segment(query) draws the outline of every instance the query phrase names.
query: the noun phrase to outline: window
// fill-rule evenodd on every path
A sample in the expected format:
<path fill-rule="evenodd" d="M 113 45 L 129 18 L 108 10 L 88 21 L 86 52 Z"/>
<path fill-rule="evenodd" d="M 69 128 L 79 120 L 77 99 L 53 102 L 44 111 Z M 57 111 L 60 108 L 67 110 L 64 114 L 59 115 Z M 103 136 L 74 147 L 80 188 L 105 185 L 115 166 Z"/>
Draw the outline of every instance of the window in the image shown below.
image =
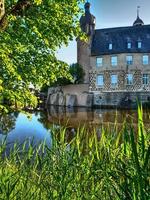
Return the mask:
<path fill-rule="evenodd" d="M 144 55 L 143 58 L 143 65 L 148 65 L 149 61 L 149 56 L 148 55 Z"/>
<path fill-rule="evenodd" d="M 127 48 L 130 49 L 131 49 L 131 42 L 128 42 L 127 44 Z"/>
<path fill-rule="evenodd" d="M 127 65 L 132 65 L 133 63 L 133 57 L 131 56 L 126 56 L 126 61 Z"/>
<path fill-rule="evenodd" d="M 138 45 L 139 50 L 142 46 L 142 42 L 139 41 L 138 44 Z"/>
<path fill-rule="evenodd" d="M 149 77 L 148 74 L 143 74 L 143 85 L 147 85 L 149 81 Z"/>
<path fill-rule="evenodd" d="M 127 85 L 132 85 L 133 83 L 133 74 L 127 74 Z"/>
<path fill-rule="evenodd" d="M 111 75 L 111 86 L 114 86 L 112 87 L 117 86 L 118 82 L 118 76 L 116 75 Z"/>
<path fill-rule="evenodd" d="M 112 50 L 112 43 L 109 43 L 109 50 Z"/>
<path fill-rule="evenodd" d="M 97 86 L 101 86 L 101 88 L 104 84 L 104 79 L 103 75 L 97 75 L 97 78 L 96 83 L 97 81 Z"/>
<path fill-rule="evenodd" d="M 111 56 L 111 65 L 113 66 L 117 66 L 117 56 L 113 56 L 112 58 Z"/>
<path fill-rule="evenodd" d="M 97 57 L 96 60 L 96 67 L 101 67 L 103 64 L 103 58 L 99 57 Z"/>

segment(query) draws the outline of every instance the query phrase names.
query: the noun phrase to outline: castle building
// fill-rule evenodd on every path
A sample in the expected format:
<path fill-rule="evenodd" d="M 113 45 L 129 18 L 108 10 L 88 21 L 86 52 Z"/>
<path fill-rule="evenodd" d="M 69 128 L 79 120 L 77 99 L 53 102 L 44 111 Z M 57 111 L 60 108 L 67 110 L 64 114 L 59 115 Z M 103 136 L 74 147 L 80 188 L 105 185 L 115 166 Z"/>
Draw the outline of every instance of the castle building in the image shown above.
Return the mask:
<path fill-rule="evenodd" d="M 144 103 L 150 101 L 150 25 L 144 25 L 144 22 L 140 19 L 138 10 L 137 18 L 132 26 L 124 27 L 120 27 L 100 29 L 95 29 L 95 18 L 90 12 L 90 4 L 88 1 L 85 5 L 85 14 L 81 17 L 80 22 L 81 27 L 82 31 L 86 33 L 89 40 L 86 42 L 79 39 L 77 41 L 77 61 L 83 68 L 85 73 L 84 82 L 89 85 L 89 92 L 92 92 L 94 95 L 94 105 L 101 106 L 120 106 L 132 104 L 136 104 L 137 99 Z"/>

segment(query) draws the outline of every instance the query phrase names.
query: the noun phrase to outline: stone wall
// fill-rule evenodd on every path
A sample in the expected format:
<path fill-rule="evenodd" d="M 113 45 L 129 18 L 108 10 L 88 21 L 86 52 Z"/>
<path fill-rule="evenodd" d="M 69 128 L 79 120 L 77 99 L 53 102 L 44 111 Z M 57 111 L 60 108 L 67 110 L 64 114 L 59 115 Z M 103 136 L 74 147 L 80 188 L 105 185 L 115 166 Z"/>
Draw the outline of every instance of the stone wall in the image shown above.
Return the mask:
<path fill-rule="evenodd" d="M 93 94 L 88 92 L 88 85 L 84 84 L 80 84 L 78 85 L 70 85 L 59 87 L 49 88 L 48 92 L 47 101 L 47 105 L 63 106 L 72 107 L 92 107 L 93 105 Z"/>
<path fill-rule="evenodd" d="M 102 92 L 98 91 L 93 93 L 86 91 L 88 90 L 83 90 L 88 88 L 88 85 L 70 85 L 68 86 L 59 87 L 53 88 L 49 88 L 47 100 L 47 105 L 61 106 L 68 107 L 110 107 L 129 108 L 133 107 L 131 108 L 137 107 L 137 105 L 138 101 L 144 103 L 150 103 L 150 92 L 129 92 L 131 91 L 121 92 L 116 91 L 110 92 Z"/>
<path fill-rule="evenodd" d="M 137 107 L 138 102 L 145 103 L 149 102 L 150 104 L 150 92 L 102 92 L 98 93 L 94 93 L 94 102 L 93 106 L 111 107 L 128 108 L 133 107 L 131 108 Z"/>
<path fill-rule="evenodd" d="M 85 84 L 89 83 L 89 77 L 90 63 L 91 47 L 91 38 L 89 38 L 87 42 L 87 43 L 78 39 L 77 42 L 77 61 L 82 67 L 85 75 L 84 76 L 84 83 L 87 83 Z"/>
<path fill-rule="evenodd" d="M 91 91 L 95 92 L 98 91 L 102 92 L 119 91 L 117 92 L 126 91 L 134 92 L 149 91 L 150 93 L 150 61 L 147 65 L 143 65 L 142 60 L 143 55 L 148 55 L 150 59 L 150 54 L 146 54 L 138 53 L 133 54 L 128 53 L 130 54 L 123 54 L 107 55 L 99 56 L 103 58 L 103 65 L 100 67 L 96 67 L 96 57 L 91 57 L 90 60 L 90 64 L 92 69 L 89 71 L 90 75 L 90 85 Z M 99 87 L 96 83 L 96 78 L 98 74 L 100 74 L 104 76 L 104 83 L 103 87 Z M 114 87 L 112 87 L 111 82 L 111 75 L 112 75 L 114 74 L 118 75 L 118 84 Z M 133 64 L 127 66 L 126 61 L 126 56 L 128 55 L 132 55 L 133 57 Z M 148 74 L 149 78 L 149 81 L 147 85 L 143 85 L 142 80 L 143 73 L 144 74 Z M 132 74 L 133 76 L 133 84 L 131 85 L 127 85 L 127 74 Z M 117 66 L 112 66 L 111 63 L 111 57 L 113 56 L 117 56 L 118 58 Z"/>
<path fill-rule="evenodd" d="M 61 90 L 62 89 L 64 94 L 66 95 L 67 94 L 78 94 L 87 93 L 89 90 L 89 85 L 87 84 L 74 84 L 76 85 L 71 85 L 61 86 Z"/>
<path fill-rule="evenodd" d="M 90 71 L 90 86 L 92 91 L 99 91 L 103 92 L 110 91 L 108 92 L 113 91 L 111 92 L 116 91 L 140 91 L 138 92 L 145 91 L 150 91 L 150 70 L 144 72 L 141 70 L 135 69 L 137 70 L 128 70 L 128 73 L 131 73 L 133 76 L 133 84 L 131 85 L 127 85 L 126 77 L 127 72 L 124 70 L 114 70 L 116 71 L 110 70 L 104 70 L 98 73 L 96 72 L 98 71 Z M 102 74 L 104 77 L 104 83 L 103 87 L 99 87 L 96 83 L 96 78 L 98 74 Z M 114 74 L 118 75 L 118 84 L 114 87 L 111 86 L 111 75 Z M 147 85 L 143 85 L 142 80 L 142 76 L 144 73 L 149 75 L 149 81 Z"/>
<path fill-rule="evenodd" d="M 131 55 L 133 56 L 133 63 L 132 65 L 128 65 L 128 69 L 132 69 L 149 70 L 150 66 L 150 61 L 148 65 L 143 65 L 142 60 L 142 56 L 144 55 L 148 55 L 150 59 L 150 53 L 132 53 L 128 52 L 130 53 L 125 53 L 110 55 L 103 55 L 97 56 L 103 58 L 103 65 L 100 67 L 96 67 L 96 56 L 91 56 L 90 59 L 90 65 L 92 70 L 98 70 L 96 71 L 105 70 L 116 70 L 120 69 L 125 70 L 127 67 L 126 60 L 126 56 Z M 111 57 L 113 56 L 117 56 L 118 59 L 117 66 L 112 66 L 111 63 Z"/>

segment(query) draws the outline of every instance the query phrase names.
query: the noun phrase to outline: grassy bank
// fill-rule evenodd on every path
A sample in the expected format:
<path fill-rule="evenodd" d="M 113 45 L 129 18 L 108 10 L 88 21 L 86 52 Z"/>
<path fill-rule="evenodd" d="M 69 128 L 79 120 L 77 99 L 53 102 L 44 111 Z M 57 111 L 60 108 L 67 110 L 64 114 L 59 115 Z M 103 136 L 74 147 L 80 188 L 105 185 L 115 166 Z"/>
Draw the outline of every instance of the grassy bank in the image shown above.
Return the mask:
<path fill-rule="evenodd" d="M 150 134 L 149 130 L 145 130 L 142 118 L 142 112 L 139 108 L 139 117 L 137 130 L 135 129 L 131 122 L 130 124 L 124 123 L 121 130 L 117 128 L 117 122 L 112 129 L 112 127 L 102 128 L 99 130 L 88 130 L 84 127 L 77 129 L 73 140 L 67 140 L 67 128 L 54 128 L 52 131 L 52 144 L 51 149 L 43 144 L 39 145 L 38 148 L 34 148 L 26 142 L 22 147 L 15 145 L 9 156 L 5 157 L 4 154 L 6 146 L 1 144 L 0 155 L 0 199 L 4 200 L 7 199 L 19 199 L 24 200 L 49 199 L 80 200 L 84 199 L 91 200 L 99 199 L 104 200 L 150 200 Z"/>

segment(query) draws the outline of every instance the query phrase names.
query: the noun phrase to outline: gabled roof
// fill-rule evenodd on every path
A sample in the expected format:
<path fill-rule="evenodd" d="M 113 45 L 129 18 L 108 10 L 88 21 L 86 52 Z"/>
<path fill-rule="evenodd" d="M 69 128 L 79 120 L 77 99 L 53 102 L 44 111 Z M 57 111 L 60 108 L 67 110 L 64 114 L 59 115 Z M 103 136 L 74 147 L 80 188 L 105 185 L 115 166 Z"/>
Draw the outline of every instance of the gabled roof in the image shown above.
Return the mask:
<path fill-rule="evenodd" d="M 144 25 L 140 26 L 134 26 L 124 27 L 110 28 L 95 30 L 95 35 L 94 33 L 91 49 L 91 55 L 94 56 L 115 54 L 124 53 L 150 53 L 150 25 Z M 132 45 L 131 49 L 128 49 L 127 46 L 127 42 L 131 41 Z M 142 48 L 140 49 L 138 49 L 138 44 L 137 46 L 138 41 L 141 41 L 142 43 Z M 112 50 L 109 50 L 108 45 L 109 47 L 109 43 L 112 43 Z"/>

